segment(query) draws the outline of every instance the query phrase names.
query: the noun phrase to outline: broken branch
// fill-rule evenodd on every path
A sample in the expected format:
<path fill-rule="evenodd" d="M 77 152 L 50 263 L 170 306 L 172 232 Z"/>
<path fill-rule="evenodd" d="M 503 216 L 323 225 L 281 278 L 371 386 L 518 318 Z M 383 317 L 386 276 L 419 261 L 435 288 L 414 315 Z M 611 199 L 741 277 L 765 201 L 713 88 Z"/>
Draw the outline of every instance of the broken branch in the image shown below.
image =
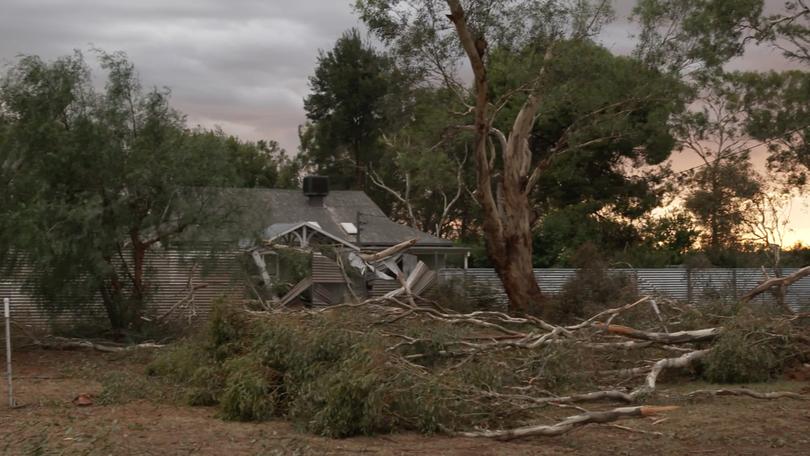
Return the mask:
<path fill-rule="evenodd" d="M 459 436 L 470 437 L 485 437 L 506 440 L 538 435 L 543 436 L 556 436 L 564 434 L 578 427 L 593 423 L 606 423 L 623 419 L 647 417 L 674 410 L 680 408 L 676 406 L 639 406 L 635 407 L 621 407 L 606 411 L 589 412 L 571 416 L 553 425 L 543 425 L 527 426 L 513 429 L 489 431 L 465 432 L 455 433 Z"/>

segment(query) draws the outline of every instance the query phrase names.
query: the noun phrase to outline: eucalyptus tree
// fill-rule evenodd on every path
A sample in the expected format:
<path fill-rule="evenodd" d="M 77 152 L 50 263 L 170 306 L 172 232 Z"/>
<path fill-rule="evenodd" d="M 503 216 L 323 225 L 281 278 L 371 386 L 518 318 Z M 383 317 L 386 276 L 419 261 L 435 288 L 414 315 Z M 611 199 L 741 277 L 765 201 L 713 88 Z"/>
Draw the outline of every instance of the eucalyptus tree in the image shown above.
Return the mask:
<path fill-rule="evenodd" d="M 532 272 L 533 226 L 537 220 L 537 201 L 548 197 L 536 190 L 552 169 L 572 155 L 589 156 L 637 157 L 643 162 L 648 148 L 652 162 L 666 156 L 672 138 L 657 128 L 645 135 L 640 128 L 628 128 L 628 119 L 660 116 L 655 123 L 665 121 L 676 103 L 662 100 L 664 108 L 652 114 L 650 100 L 661 94 L 661 84 L 649 93 L 615 90 L 617 97 L 591 97 L 591 103 L 581 103 L 576 91 L 583 90 L 591 96 L 584 71 L 576 83 L 566 84 L 565 71 L 574 72 L 576 57 L 599 58 L 599 53 L 590 52 L 594 37 L 613 14 L 609 1 L 539 0 L 520 1 L 498 0 L 487 1 L 429 0 L 418 1 L 360 0 L 356 5 L 363 19 L 397 58 L 398 64 L 423 76 L 427 84 L 439 85 L 457 96 L 455 103 L 461 106 L 454 129 L 472 136 L 470 152 L 475 168 L 475 196 L 482 214 L 481 222 L 489 256 L 509 297 L 512 311 L 536 311 L 542 309 L 544 298 Z M 613 61 L 621 71 L 636 72 L 656 79 L 643 64 Z M 467 84 L 466 71 L 472 72 L 472 88 Z M 604 145 L 603 154 L 594 150 Z"/>

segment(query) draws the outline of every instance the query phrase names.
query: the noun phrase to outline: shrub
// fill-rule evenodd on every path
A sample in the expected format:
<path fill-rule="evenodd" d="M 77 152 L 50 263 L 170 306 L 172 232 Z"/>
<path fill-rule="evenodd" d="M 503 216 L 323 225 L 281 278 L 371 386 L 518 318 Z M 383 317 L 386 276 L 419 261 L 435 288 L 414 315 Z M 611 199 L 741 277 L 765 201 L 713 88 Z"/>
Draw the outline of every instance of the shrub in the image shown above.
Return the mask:
<path fill-rule="evenodd" d="M 342 362 L 310 384 L 295 400 L 290 415 L 311 432 L 328 437 L 344 437 L 359 434 L 371 434 L 377 432 L 387 432 L 393 429 L 393 419 L 389 409 L 394 405 L 389 387 L 390 379 L 384 375 L 384 370 L 375 365 L 367 353 L 360 352 Z"/>
<path fill-rule="evenodd" d="M 221 413 L 224 419 L 243 421 L 258 421 L 268 419 L 276 415 L 282 401 L 283 389 L 280 373 L 263 365 L 256 355 L 246 355 L 227 362 L 224 368 L 228 373 L 219 402 L 221 406 Z"/>
<path fill-rule="evenodd" d="M 702 374 L 706 380 L 715 383 L 745 383 L 769 381 L 782 371 L 786 361 L 796 354 L 789 338 L 790 332 L 785 323 L 759 316 L 749 311 L 744 311 L 726 325 L 724 332 L 713 345 L 713 350 L 704 358 Z"/>
<path fill-rule="evenodd" d="M 501 292 L 479 281 L 462 277 L 455 277 L 445 281 L 441 281 L 430 288 L 425 297 L 433 301 L 443 308 L 462 313 L 484 310 L 505 310 L 505 306 L 497 301 Z"/>
<path fill-rule="evenodd" d="M 214 303 L 209 319 L 204 344 L 206 351 L 216 360 L 223 360 L 234 354 L 243 351 L 246 333 L 250 332 L 250 324 L 242 313 L 227 304 L 224 300 L 220 299 Z"/>
<path fill-rule="evenodd" d="M 626 274 L 609 271 L 607 263 L 600 256 L 590 245 L 586 244 L 578 250 L 576 266 L 579 268 L 574 277 L 564 284 L 560 293 L 549 301 L 544 310 L 544 316 L 550 320 L 561 322 L 569 322 L 590 316 L 602 310 L 631 302 L 638 298 L 638 291 L 634 278 Z"/>
<path fill-rule="evenodd" d="M 184 387 L 189 404 L 219 404 L 222 418 L 232 420 L 265 420 L 275 416 L 288 418 L 307 431 L 325 436 L 340 437 L 408 429 L 433 432 L 439 429 L 439 423 L 452 421 L 452 416 L 470 406 L 464 402 L 446 402 L 447 386 L 440 383 L 428 381 L 416 365 L 395 365 L 384 341 L 373 331 L 355 331 L 350 327 L 363 324 L 352 315 L 350 321 L 325 315 L 280 315 L 248 325 L 234 314 L 217 310 L 207 331 L 188 339 L 160 355 L 149 367 L 149 374 L 166 376 Z M 423 337 L 432 338 L 426 345 L 428 355 L 419 361 L 439 367 L 447 358 L 437 353 L 444 348 L 441 341 L 452 336 L 453 331 L 420 328 Z M 459 383 L 473 379 L 472 370 L 459 369 L 446 380 Z M 495 378 L 504 367 L 493 368 L 486 378 Z"/>

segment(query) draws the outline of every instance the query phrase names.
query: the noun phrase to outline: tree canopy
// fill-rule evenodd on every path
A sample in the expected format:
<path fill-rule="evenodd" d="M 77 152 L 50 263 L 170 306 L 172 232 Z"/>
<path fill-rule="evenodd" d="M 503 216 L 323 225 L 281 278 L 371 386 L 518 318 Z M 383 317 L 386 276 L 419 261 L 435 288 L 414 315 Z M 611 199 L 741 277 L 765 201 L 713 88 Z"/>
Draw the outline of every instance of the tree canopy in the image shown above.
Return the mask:
<path fill-rule="evenodd" d="M 143 90 L 134 67 L 122 53 L 97 53 L 100 65 L 107 75 L 102 91 L 95 90 L 84 55 L 77 53 L 48 62 L 34 56 L 22 57 L 3 79 L 0 89 L 0 159 L 4 191 L 0 198 L 4 215 L 0 220 L 0 248 L 6 268 L 23 260 L 38 273 L 29 277 L 29 286 L 54 312 L 83 309 L 100 294 L 111 325 L 117 331 L 139 326 L 151 289 L 145 260 L 149 252 L 178 238 L 204 232 L 204 228 L 223 228 L 240 208 L 222 204 L 216 189 L 228 186 L 279 183 L 291 177 L 280 177 L 279 163 L 286 160 L 276 146 L 245 144 L 220 132 L 186 128 L 184 117 L 170 106 L 168 90 Z"/>
<path fill-rule="evenodd" d="M 368 168 L 379 164 L 380 133 L 396 116 L 396 106 L 389 101 L 396 96 L 398 76 L 391 61 L 362 40 L 359 31 L 352 29 L 339 38 L 332 50 L 320 53 L 314 75 L 310 79 L 311 94 L 303 102 L 309 123 L 302 128 L 301 143 L 305 159 L 319 173 L 329 175 L 333 187 L 340 189 L 364 189 L 368 187 L 366 175 Z"/>

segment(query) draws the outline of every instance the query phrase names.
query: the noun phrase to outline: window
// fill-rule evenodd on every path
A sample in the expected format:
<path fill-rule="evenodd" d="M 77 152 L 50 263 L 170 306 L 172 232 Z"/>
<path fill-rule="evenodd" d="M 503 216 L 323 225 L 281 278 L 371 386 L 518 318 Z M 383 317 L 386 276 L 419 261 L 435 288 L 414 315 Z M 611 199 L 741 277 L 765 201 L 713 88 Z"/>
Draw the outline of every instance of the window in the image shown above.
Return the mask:
<path fill-rule="evenodd" d="M 348 222 L 344 222 L 340 223 L 341 227 L 347 234 L 352 235 L 356 235 L 358 231 L 356 226 L 352 223 Z"/>

